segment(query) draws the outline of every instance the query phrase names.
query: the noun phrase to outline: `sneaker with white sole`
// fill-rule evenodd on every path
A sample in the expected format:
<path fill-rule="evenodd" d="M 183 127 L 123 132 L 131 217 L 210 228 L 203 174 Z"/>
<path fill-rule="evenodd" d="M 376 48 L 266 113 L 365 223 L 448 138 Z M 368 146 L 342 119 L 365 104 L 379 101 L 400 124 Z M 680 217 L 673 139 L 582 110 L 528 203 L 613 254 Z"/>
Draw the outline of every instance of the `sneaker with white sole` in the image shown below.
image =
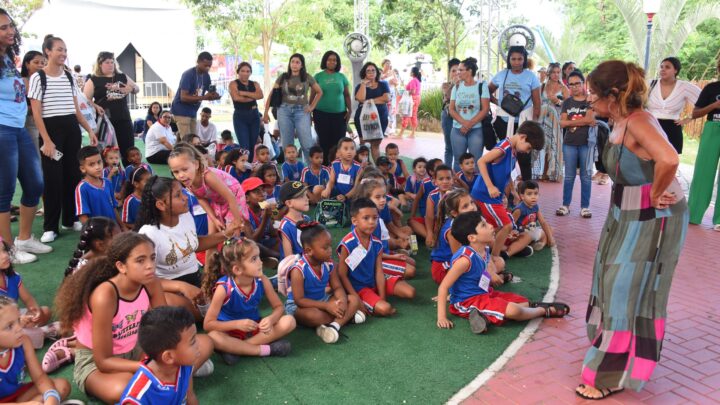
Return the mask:
<path fill-rule="evenodd" d="M 472 332 L 476 334 L 483 334 L 487 332 L 489 322 L 485 316 L 478 310 L 472 307 L 469 317 L 469 321 Z"/>
<path fill-rule="evenodd" d="M 214 371 L 214 364 L 212 360 L 208 359 L 195 371 L 194 376 L 195 377 L 206 377 L 212 375 Z"/>
<path fill-rule="evenodd" d="M 58 236 L 56 232 L 52 231 L 47 231 L 45 232 L 44 232 L 40 239 L 40 242 L 45 243 L 49 243 L 54 241 L 57 237 Z"/>
<path fill-rule="evenodd" d="M 12 263 L 18 265 L 30 263 L 35 262 L 38 258 L 33 254 L 19 250 L 18 251 L 16 247 L 12 247 L 10 253 L 10 259 Z"/>
<path fill-rule="evenodd" d="M 333 325 L 327 324 L 329 325 L 321 325 L 316 328 L 316 334 L 326 343 L 331 344 L 337 342 L 339 338 L 339 332 Z"/>
<path fill-rule="evenodd" d="M 83 225 L 81 222 L 77 221 L 75 221 L 71 227 L 63 225 L 61 225 L 61 229 L 66 230 L 72 230 L 78 232 L 80 232 L 82 229 Z"/>
<path fill-rule="evenodd" d="M 353 320 L 353 323 L 356 324 L 361 324 L 365 322 L 366 321 L 366 317 L 365 313 L 359 310 L 355 313 Z"/>
<path fill-rule="evenodd" d="M 720 224 L 715 224 L 717 225 L 714 225 L 713 229 L 715 230 L 713 231 L 717 231 L 720 232 Z"/>
<path fill-rule="evenodd" d="M 49 253 L 53 251 L 52 247 L 44 244 L 39 241 L 32 234 L 29 239 L 25 240 L 20 240 L 15 237 L 14 243 L 15 247 L 19 250 L 24 252 L 36 254 L 44 254 Z"/>

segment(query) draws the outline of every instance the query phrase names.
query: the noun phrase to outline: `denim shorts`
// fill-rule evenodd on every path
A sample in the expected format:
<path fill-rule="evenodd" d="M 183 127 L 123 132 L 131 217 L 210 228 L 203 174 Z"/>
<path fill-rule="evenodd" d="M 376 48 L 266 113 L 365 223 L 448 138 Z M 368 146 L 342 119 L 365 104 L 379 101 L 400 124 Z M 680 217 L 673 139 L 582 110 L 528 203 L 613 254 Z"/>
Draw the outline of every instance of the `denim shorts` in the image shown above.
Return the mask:
<path fill-rule="evenodd" d="M 288 315 L 294 315 L 297 309 L 297 306 L 293 299 L 292 301 L 289 298 L 285 305 L 285 310 Z M 332 295 L 326 293 L 324 297 L 319 301 L 323 302 L 328 302 Z"/>

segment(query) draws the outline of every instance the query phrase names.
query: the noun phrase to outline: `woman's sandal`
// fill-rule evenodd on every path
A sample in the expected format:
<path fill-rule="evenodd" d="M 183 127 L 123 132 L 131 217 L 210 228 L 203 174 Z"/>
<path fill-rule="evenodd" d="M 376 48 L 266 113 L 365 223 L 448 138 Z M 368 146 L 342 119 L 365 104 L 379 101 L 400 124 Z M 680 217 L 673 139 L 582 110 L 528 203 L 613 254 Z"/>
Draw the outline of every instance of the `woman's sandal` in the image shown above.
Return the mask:
<path fill-rule="evenodd" d="M 600 397 L 592 397 L 581 392 L 576 389 L 575 394 L 580 397 L 587 400 L 601 400 L 611 396 L 624 390 L 624 388 L 615 389 L 611 389 L 607 388 L 602 389 L 594 388 L 600 392 Z M 580 384 L 577 388 L 586 388 L 586 384 Z"/>
<path fill-rule="evenodd" d="M 556 210 L 556 216 L 567 216 L 569 213 L 570 212 L 568 207 L 566 206 L 562 206 Z"/>
<path fill-rule="evenodd" d="M 531 308 L 545 308 L 545 318 L 562 318 L 569 314 L 570 308 L 567 304 L 559 302 L 537 302 L 529 304 Z M 550 310 L 555 309 L 554 313 Z"/>
<path fill-rule="evenodd" d="M 514 275 L 511 273 L 507 271 L 503 271 L 503 272 L 497 274 L 502 278 L 504 284 L 510 283 L 514 279 Z"/>
<path fill-rule="evenodd" d="M 76 338 L 73 335 L 72 337 L 60 339 L 51 345 L 43 358 L 41 365 L 42 368 L 45 373 L 49 373 L 55 371 L 63 365 L 72 362 L 74 358 L 74 354 L 68 346 L 69 341 Z M 63 358 L 58 358 L 58 351 L 64 354 Z"/>

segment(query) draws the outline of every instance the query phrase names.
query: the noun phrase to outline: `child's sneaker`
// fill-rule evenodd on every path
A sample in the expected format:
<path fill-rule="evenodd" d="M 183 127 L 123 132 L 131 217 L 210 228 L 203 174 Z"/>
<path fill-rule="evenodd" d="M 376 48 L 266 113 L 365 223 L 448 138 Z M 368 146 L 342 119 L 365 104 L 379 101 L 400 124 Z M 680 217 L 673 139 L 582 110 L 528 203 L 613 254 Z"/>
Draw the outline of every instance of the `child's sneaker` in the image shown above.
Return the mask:
<path fill-rule="evenodd" d="M 208 359 L 195 371 L 194 376 L 200 378 L 209 376 L 213 374 L 214 370 L 214 366 L 213 362 L 209 359 Z"/>
<path fill-rule="evenodd" d="M 483 334 L 487 332 L 489 323 L 487 319 L 478 309 L 472 308 L 469 317 L 470 326 L 473 333 L 478 334 Z"/>
<path fill-rule="evenodd" d="M 316 328 L 316 332 L 319 337 L 326 343 L 331 344 L 337 342 L 339 338 L 339 331 L 332 325 L 328 324 L 326 325 L 321 325 Z"/>
<path fill-rule="evenodd" d="M 514 255 L 513 256 L 513 257 L 517 257 L 519 258 L 533 256 L 534 252 L 533 248 L 531 246 L 527 246 L 521 250 Z"/>
<path fill-rule="evenodd" d="M 352 320 L 352 323 L 357 324 L 361 324 L 365 322 L 366 321 L 366 317 L 365 313 L 360 310 L 357 310 Z"/>
<path fill-rule="evenodd" d="M 290 342 L 284 339 L 280 339 L 270 344 L 270 355 L 273 356 L 286 357 L 291 351 L 291 346 Z"/>

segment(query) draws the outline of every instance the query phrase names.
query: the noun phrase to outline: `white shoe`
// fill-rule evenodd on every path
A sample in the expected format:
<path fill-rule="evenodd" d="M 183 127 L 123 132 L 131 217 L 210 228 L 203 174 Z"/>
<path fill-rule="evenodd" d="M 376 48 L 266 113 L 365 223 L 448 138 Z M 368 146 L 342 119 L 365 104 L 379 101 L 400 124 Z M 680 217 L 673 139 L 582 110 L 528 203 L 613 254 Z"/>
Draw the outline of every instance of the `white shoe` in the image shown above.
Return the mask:
<path fill-rule="evenodd" d="M 40 242 L 32 235 L 29 239 L 25 240 L 20 240 L 15 237 L 14 243 L 15 247 L 20 251 L 36 254 L 44 254 L 52 252 L 53 248 Z"/>
<path fill-rule="evenodd" d="M 10 255 L 12 264 L 20 265 L 30 263 L 36 261 L 37 257 L 33 254 L 18 250 L 15 246 L 11 250 Z"/>
<path fill-rule="evenodd" d="M 714 225 L 713 229 L 715 230 L 713 231 L 717 231 L 720 232 L 720 224 L 715 224 L 717 225 Z"/>
<path fill-rule="evenodd" d="M 316 332 L 319 337 L 326 343 L 331 344 L 336 342 L 339 338 L 339 331 L 332 326 L 333 325 L 321 325 L 316 328 Z"/>
<path fill-rule="evenodd" d="M 48 231 L 44 232 L 40 239 L 40 242 L 44 243 L 48 243 L 52 242 L 56 239 L 58 235 L 53 231 Z"/>
<path fill-rule="evenodd" d="M 208 359 L 195 371 L 194 376 L 197 377 L 206 377 L 212 375 L 214 371 L 214 366 L 213 362 L 209 359 Z"/>
<path fill-rule="evenodd" d="M 72 227 L 61 225 L 61 229 L 64 230 L 72 230 L 78 232 L 80 232 L 82 229 L 83 225 L 81 222 L 77 221 L 75 222 L 74 222 Z"/>
<path fill-rule="evenodd" d="M 355 324 L 361 324 L 365 322 L 366 321 L 366 317 L 365 313 L 359 310 L 355 313 L 353 320 Z"/>

